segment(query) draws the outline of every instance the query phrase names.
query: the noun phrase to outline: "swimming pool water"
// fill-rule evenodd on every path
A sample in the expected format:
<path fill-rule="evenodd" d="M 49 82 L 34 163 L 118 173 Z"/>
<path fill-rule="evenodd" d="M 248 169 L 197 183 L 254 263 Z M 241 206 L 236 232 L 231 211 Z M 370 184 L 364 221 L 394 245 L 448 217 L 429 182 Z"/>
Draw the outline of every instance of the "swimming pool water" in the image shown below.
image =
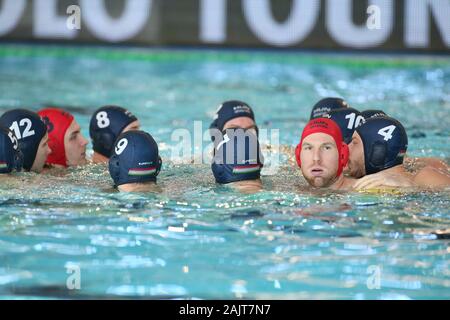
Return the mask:
<path fill-rule="evenodd" d="M 173 130 L 179 128 L 194 130 L 193 121 L 201 121 L 205 131 L 218 104 L 227 99 L 241 99 L 253 106 L 260 128 L 279 129 L 279 144 L 294 145 L 314 103 L 324 96 L 342 96 L 357 109 L 380 108 L 404 123 L 410 137 L 409 155 L 450 158 L 450 59 L 443 57 L 397 57 L 239 51 L 159 50 L 11 45 L 1 45 L 0 50 L 0 113 L 17 106 L 37 110 L 44 104 L 69 106 L 87 137 L 90 114 L 103 104 L 125 105 L 140 119 L 144 129 L 152 134 L 160 145 L 164 165 L 158 180 L 161 192 L 149 194 L 121 194 L 114 191 L 105 166 L 95 165 L 69 170 L 67 174 L 39 175 L 21 172 L 16 179 L 0 176 L 0 297 L 5 298 L 192 298 L 321 299 L 450 299 L 450 243 L 448 234 L 439 234 L 437 230 L 450 228 L 449 192 L 379 193 L 314 193 L 302 191 L 305 183 L 297 171 L 283 159 L 277 174 L 263 176 L 264 190 L 255 194 L 242 194 L 232 189 L 215 184 L 208 164 L 178 164 L 170 162 Z M 67 281 L 79 267 L 81 289 L 68 289 Z"/>

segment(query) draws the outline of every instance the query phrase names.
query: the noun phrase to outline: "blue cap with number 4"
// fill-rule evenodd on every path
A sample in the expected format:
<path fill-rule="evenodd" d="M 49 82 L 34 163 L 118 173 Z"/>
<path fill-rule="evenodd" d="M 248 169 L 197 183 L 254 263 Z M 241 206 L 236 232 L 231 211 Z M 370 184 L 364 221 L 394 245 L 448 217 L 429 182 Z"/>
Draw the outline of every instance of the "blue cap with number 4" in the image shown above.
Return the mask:
<path fill-rule="evenodd" d="M 4 113 L 0 118 L 0 125 L 10 128 L 13 132 L 19 143 L 19 148 L 23 155 L 23 168 L 28 171 L 32 168 L 39 146 L 40 142 L 47 132 L 47 127 L 37 113 L 24 109 L 14 109 Z"/>
<path fill-rule="evenodd" d="M 127 126 L 133 122 L 138 120 L 130 111 L 118 106 L 103 106 L 94 113 L 90 121 L 89 133 L 92 140 L 94 151 L 108 158 L 111 156 L 113 149 L 113 145 L 117 138 Z"/>
<path fill-rule="evenodd" d="M 372 174 L 392 167 L 403 163 L 404 158 L 408 145 L 408 140 L 406 132 L 403 126 L 400 122 L 393 118 L 385 116 L 378 117 L 367 119 L 365 123 L 355 129 L 359 135 L 363 143 L 366 174 Z"/>
<path fill-rule="evenodd" d="M 115 186 L 131 183 L 142 183 L 151 181 L 155 182 L 161 168 L 162 162 L 159 153 L 157 144 L 151 135 L 143 131 L 127 131 L 120 135 L 114 145 L 113 154 L 109 160 L 109 172 L 114 182 Z"/>

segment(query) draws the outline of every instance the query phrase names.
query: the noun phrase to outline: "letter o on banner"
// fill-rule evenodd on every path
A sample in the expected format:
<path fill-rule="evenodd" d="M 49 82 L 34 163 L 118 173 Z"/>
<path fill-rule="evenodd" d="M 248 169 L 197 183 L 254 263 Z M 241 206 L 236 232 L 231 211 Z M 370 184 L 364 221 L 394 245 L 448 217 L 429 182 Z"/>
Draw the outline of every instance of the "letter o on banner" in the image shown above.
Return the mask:
<path fill-rule="evenodd" d="M 26 5 L 26 0 L 3 0 L 3 5 L 0 11 L 0 36 L 8 33 L 16 27 L 20 20 L 25 9 Z"/>
<path fill-rule="evenodd" d="M 250 28 L 255 35 L 264 42 L 276 46 L 286 46 L 293 45 L 301 41 L 311 32 L 314 27 L 318 17 L 320 9 L 320 0 L 293 0 L 293 7 L 287 20 L 283 23 L 279 23 L 273 19 L 270 0 L 243 0 L 243 7 L 244 15 Z"/>
<path fill-rule="evenodd" d="M 105 0 L 81 0 L 81 6 L 83 11 L 82 16 L 83 20 L 91 32 L 99 39 L 111 42 L 118 42 L 127 40 L 138 34 L 146 24 L 150 16 L 152 5 L 152 0 L 125 0 L 125 8 L 120 18 L 115 19 L 111 18 L 105 9 Z"/>

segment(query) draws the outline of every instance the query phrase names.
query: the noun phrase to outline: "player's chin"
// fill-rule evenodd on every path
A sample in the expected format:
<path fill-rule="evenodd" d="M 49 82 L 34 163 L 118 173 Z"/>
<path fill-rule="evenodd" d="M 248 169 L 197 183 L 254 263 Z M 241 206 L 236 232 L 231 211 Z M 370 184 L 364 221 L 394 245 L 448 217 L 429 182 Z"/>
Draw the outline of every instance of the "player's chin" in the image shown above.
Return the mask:
<path fill-rule="evenodd" d="M 306 177 L 306 179 L 309 184 L 310 185 L 317 188 L 325 187 L 327 183 L 327 180 L 322 177 L 318 177 L 310 176 L 311 177 Z"/>

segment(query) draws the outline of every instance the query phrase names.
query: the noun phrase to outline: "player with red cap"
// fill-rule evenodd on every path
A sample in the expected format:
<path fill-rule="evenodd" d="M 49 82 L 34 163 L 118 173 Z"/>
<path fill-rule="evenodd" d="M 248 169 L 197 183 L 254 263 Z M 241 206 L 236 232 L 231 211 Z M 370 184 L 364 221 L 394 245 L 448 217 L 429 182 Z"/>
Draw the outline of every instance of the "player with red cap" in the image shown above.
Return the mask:
<path fill-rule="evenodd" d="M 46 164 L 53 166 L 67 168 L 65 167 L 83 165 L 87 163 L 86 156 L 86 147 L 88 142 L 83 136 L 79 125 L 71 114 L 61 109 L 51 107 L 39 111 L 38 113 L 41 117 L 43 121 L 47 126 L 47 130 L 49 135 L 49 145 L 52 151 L 52 152 L 47 159 Z"/>
<path fill-rule="evenodd" d="M 348 145 L 344 143 L 341 131 L 337 124 L 333 121 L 327 118 L 317 118 L 308 122 L 303 131 L 300 142 L 297 146 L 296 151 L 296 159 L 304 177 L 311 186 L 318 188 L 347 189 L 351 189 L 355 180 L 343 176 L 342 172 L 347 163 L 349 155 Z"/>

